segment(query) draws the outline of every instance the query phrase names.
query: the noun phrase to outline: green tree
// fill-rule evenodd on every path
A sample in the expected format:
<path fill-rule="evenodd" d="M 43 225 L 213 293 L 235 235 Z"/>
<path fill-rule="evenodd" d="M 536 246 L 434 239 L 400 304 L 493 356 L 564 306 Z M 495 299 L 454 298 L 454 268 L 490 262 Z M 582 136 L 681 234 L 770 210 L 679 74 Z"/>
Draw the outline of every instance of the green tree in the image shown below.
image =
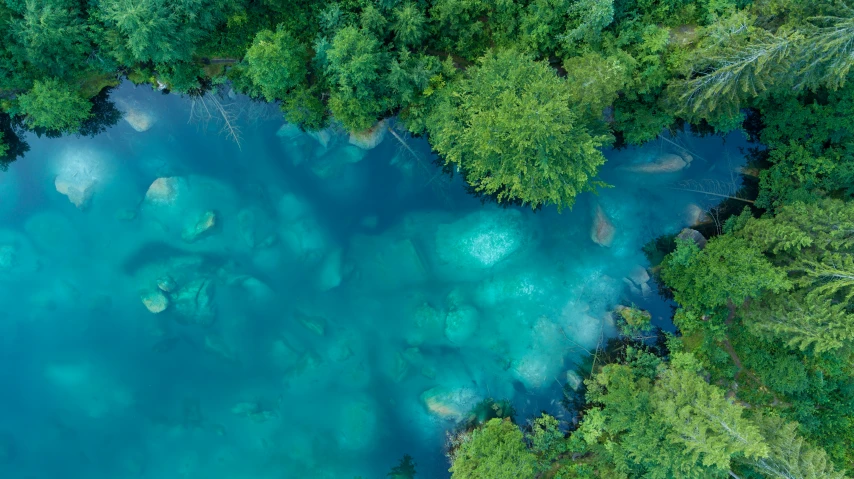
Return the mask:
<path fill-rule="evenodd" d="M 566 81 L 571 93 L 572 102 L 577 109 L 593 120 L 600 120 L 606 108 L 612 106 L 619 94 L 631 80 L 629 62 L 633 60 L 625 54 L 609 56 L 605 56 L 597 52 L 590 52 L 580 56 L 571 57 L 564 61 L 563 66 L 567 73 Z"/>
<path fill-rule="evenodd" d="M 486 55 L 462 77 L 440 92 L 441 97 L 431 113 L 427 125 L 431 143 L 447 164 L 456 166 L 476 191 L 493 196 L 499 201 L 520 202 L 535 207 L 552 204 L 560 208 L 571 207 L 578 193 L 592 190 L 599 184 L 593 180 L 605 158 L 599 149 L 608 139 L 604 136 L 593 136 L 570 106 L 571 88 L 545 63 L 535 61 L 528 55 L 512 50 L 500 50 Z"/>
<path fill-rule="evenodd" d="M 677 302 L 706 310 L 726 306 L 731 302 L 738 307 L 749 298 L 755 298 L 765 291 L 780 292 L 791 287 L 784 271 L 777 268 L 764 256 L 758 248 L 746 240 L 728 235 L 712 238 L 702 251 L 693 242 L 678 240 L 676 251 L 667 256 L 663 262 L 662 277 L 673 289 Z"/>
<path fill-rule="evenodd" d="M 743 457 L 751 459 L 765 458 L 768 454 L 768 448 L 757 427 L 744 417 L 744 408 L 725 398 L 724 391 L 705 382 L 693 367 L 671 367 L 662 372 L 655 385 L 654 392 L 656 414 L 660 422 L 669 426 L 668 439 L 673 443 L 683 446 L 685 455 L 706 466 L 729 472 L 733 457 Z M 677 354 L 673 360 L 675 364 L 681 359 Z"/>
<path fill-rule="evenodd" d="M 64 0 L 28 0 L 24 3 L 21 17 L 12 21 L 10 25 L 14 37 L 21 50 L 20 55 L 32 66 L 50 75 L 61 77 L 71 72 L 83 69 L 86 64 L 87 57 L 93 49 L 87 32 L 88 28 L 77 7 L 76 2 Z"/>
<path fill-rule="evenodd" d="M 522 3 L 511 0 L 434 0 L 429 11 L 433 26 L 432 37 L 439 48 L 472 60 L 480 56 L 491 46 L 508 46 L 516 31 Z"/>
<path fill-rule="evenodd" d="M 526 438 L 530 444 L 532 450 L 536 455 L 542 469 L 548 469 L 551 463 L 555 461 L 558 457 L 567 451 L 567 444 L 564 433 L 560 429 L 560 425 L 558 420 L 552 416 L 543 413 L 539 418 L 534 419 L 531 423 L 531 430 L 526 434 Z"/>
<path fill-rule="evenodd" d="M 473 431 L 468 439 L 463 441 L 453 453 L 453 461 L 450 470 L 453 479 L 533 479 L 537 472 L 537 465 L 535 456 L 526 446 L 523 435 L 517 426 L 508 420 L 495 418 Z"/>
<path fill-rule="evenodd" d="M 27 125 L 32 128 L 41 128 L 63 132 L 74 132 L 78 130 L 84 121 L 91 117 L 92 104 L 84 98 L 74 89 L 59 79 L 54 78 L 36 82 L 29 92 L 18 96 L 14 112 L 23 116 Z"/>
<path fill-rule="evenodd" d="M 596 44 L 600 39 L 602 30 L 612 23 L 614 16 L 614 0 L 534 0 L 527 4 L 521 14 L 519 29 L 519 42 L 545 58 L 559 49 L 574 53 L 581 51 L 584 44 Z"/>
<path fill-rule="evenodd" d="M 758 470 L 773 478 L 790 479 L 846 479 L 845 473 L 837 470 L 829 459 L 825 451 L 812 445 L 799 435 L 797 423 L 786 422 L 781 419 L 771 416 L 759 416 L 756 421 L 769 446 L 769 452 L 768 457 L 750 460 L 746 461 Z"/>
<path fill-rule="evenodd" d="M 796 290 L 786 295 L 766 295 L 748 309 L 746 318 L 750 327 L 759 334 L 769 334 L 785 340 L 789 345 L 803 349 L 811 348 L 819 352 L 840 348 L 854 340 L 854 316 L 848 306 L 854 295 L 854 238 L 850 233 L 854 228 L 854 205 L 837 200 L 826 200 L 816 203 L 796 203 L 779 208 L 776 216 L 750 220 L 735 235 L 748 238 L 762 250 L 772 254 L 780 270 L 788 271 Z"/>
<path fill-rule="evenodd" d="M 587 399 L 592 408 L 587 410 L 579 427 L 570 439 L 583 441 L 584 447 L 581 452 L 593 455 L 595 466 L 613 470 L 599 477 L 650 478 L 662 479 L 671 478 L 725 478 L 725 471 L 699 462 L 697 455 L 687 454 L 685 446 L 673 440 L 674 434 L 670 424 L 663 422 L 658 403 L 661 399 L 655 389 L 655 379 L 659 371 L 665 367 L 653 357 L 646 359 L 651 354 L 641 353 L 635 358 L 640 360 L 637 367 L 630 364 L 609 364 L 587 381 Z"/>
<path fill-rule="evenodd" d="M 426 18 L 423 11 L 416 3 L 411 2 L 407 2 L 394 9 L 393 13 L 394 19 L 390 29 L 394 32 L 396 42 L 400 45 L 406 47 L 417 45 L 423 40 L 426 34 Z"/>
<path fill-rule="evenodd" d="M 228 4 L 225 0 L 101 0 L 98 4 L 98 9 L 94 14 L 106 27 L 101 38 L 107 45 L 108 50 L 121 62 L 128 64 L 139 62 L 169 63 L 175 61 L 187 61 L 191 59 L 198 45 L 220 22 Z"/>
<path fill-rule="evenodd" d="M 687 78 L 673 83 L 671 89 L 682 113 L 698 118 L 708 118 L 720 110 L 727 114 L 745 106 L 748 99 L 771 89 L 798 89 L 824 87 L 834 90 L 843 87 L 854 61 L 854 45 L 849 41 L 854 33 L 854 11 L 839 2 L 838 15 L 825 15 L 807 18 L 803 23 L 786 24 L 772 31 L 757 25 L 756 19 L 744 12 L 738 12 L 717 22 L 705 29 L 702 46 L 694 51 Z"/>
<path fill-rule="evenodd" d="M 307 74 L 308 48 L 280 25 L 275 33 L 269 30 L 262 30 L 256 36 L 251 46 L 246 53 L 245 60 L 247 64 L 246 73 L 259 88 L 268 101 L 285 98 L 289 91 L 306 81 Z"/>
<path fill-rule="evenodd" d="M 570 19 L 566 32 L 559 36 L 565 47 L 571 51 L 576 49 L 581 42 L 592 43 L 598 40 L 601 31 L 611 24 L 614 18 L 614 0 L 579 0 L 571 3 L 568 10 Z"/>
<path fill-rule="evenodd" d="M 389 108 L 381 80 L 388 57 L 383 50 L 380 41 L 370 32 L 349 25 L 338 31 L 328 45 L 322 42 L 316 47 L 318 59 L 325 68 L 326 73 L 333 86 L 328 103 L 334 117 L 351 130 L 364 130 L 374 125 L 381 114 Z"/>

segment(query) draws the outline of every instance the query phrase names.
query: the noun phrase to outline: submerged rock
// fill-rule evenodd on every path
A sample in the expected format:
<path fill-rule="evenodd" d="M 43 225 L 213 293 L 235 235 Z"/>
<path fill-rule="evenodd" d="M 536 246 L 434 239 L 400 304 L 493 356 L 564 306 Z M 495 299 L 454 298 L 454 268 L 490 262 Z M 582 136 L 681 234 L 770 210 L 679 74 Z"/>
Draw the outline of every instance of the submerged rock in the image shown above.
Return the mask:
<path fill-rule="evenodd" d="M 23 279 L 24 275 L 29 274 L 37 273 L 41 266 L 41 262 L 35 250 L 29 240 L 19 232 L 11 230 L 0 230 L 0 278 L 13 278 L 17 280 Z"/>
<path fill-rule="evenodd" d="M 169 293 L 173 292 L 177 287 L 176 283 L 172 278 L 168 276 L 164 276 L 157 280 L 157 288 L 164 292 Z"/>
<path fill-rule="evenodd" d="M 338 418 L 336 431 L 338 444 L 341 448 L 352 451 L 362 450 L 375 444 L 378 422 L 378 411 L 373 401 L 366 399 L 357 399 L 345 405 L 339 411 L 340 417 Z"/>
<path fill-rule="evenodd" d="M 263 423 L 279 417 L 278 413 L 276 411 L 264 408 L 260 403 L 254 402 L 242 402 L 233 406 L 231 410 L 233 414 L 246 417 L 256 423 Z"/>
<path fill-rule="evenodd" d="M 413 327 L 408 329 L 406 337 L 408 343 L 412 345 L 419 345 L 427 341 L 431 342 L 436 339 L 441 338 L 445 324 L 445 313 L 437 309 L 427 302 L 423 302 L 416 305 L 413 312 L 407 315 L 413 319 Z"/>
<path fill-rule="evenodd" d="M 298 310 L 294 312 L 294 317 L 308 330 L 320 336 L 325 335 L 326 323 L 326 319 L 320 316 L 310 315 Z"/>
<path fill-rule="evenodd" d="M 187 242 L 194 242 L 211 232 L 217 223 L 217 215 L 212 211 L 206 211 L 201 216 L 194 224 L 184 230 L 182 234 L 182 239 Z"/>
<path fill-rule="evenodd" d="M 88 204 L 93 194 L 96 183 L 96 179 L 90 176 L 80 173 L 71 174 L 65 173 L 55 178 L 55 187 L 58 192 L 68 197 L 69 201 L 79 209 L 84 209 Z"/>
<path fill-rule="evenodd" d="M 237 218 L 239 233 L 241 238 L 249 249 L 264 248 L 269 247 L 275 244 L 277 240 L 275 232 L 275 224 L 264 211 L 259 208 L 245 208 L 238 213 Z"/>
<path fill-rule="evenodd" d="M 366 150 L 350 145 L 346 145 L 329 149 L 329 152 L 313 160 L 310 165 L 311 171 L 320 178 L 329 179 L 344 172 L 347 165 L 357 163 L 363 160 L 366 154 Z M 340 183 L 345 179 L 340 176 L 336 179 L 336 183 Z"/>
<path fill-rule="evenodd" d="M 684 219 L 687 224 L 692 227 L 704 224 L 710 222 L 712 219 L 704 209 L 697 205 L 692 203 L 685 208 Z"/>
<path fill-rule="evenodd" d="M 698 231 L 690 228 L 685 228 L 677 235 L 677 239 L 693 241 L 700 249 L 704 248 L 707 242 L 706 238 Z"/>
<path fill-rule="evenodd" d="M 349 143 L 360 148 L 367 150 L 373 149 L 377 146 L 384 140 L 387 130 L 387 120 L 382 120 L 369 129 L 358 132 L 351 132 L 349 138 Z"/>
<path fill-rule="evenodd" d="M 528 224 L 520 211 L 513 209 L 488 209 L 472 213 L 452 223 L 439 225 L 436 234 L 436 246 L 439 259 L 450 266 L 457 268 L 474 269 L 490 268 L 505 260 L 518 251 L 533 243 L 537 234 L 533 225 Z"/>
<path fill-rule="evenodd" d="M 142 302 L 147 309 L 152 313 L 157 314 L 166 310 L 169 305 L 169 299 L 162 291 L 158 290 L 145 293 L 141 297 Z"/>
<path fill-rule="evenodd" d="M 568 370 L 566 373 L 566 378 L 567 384 L 572 390 L 576 391 L 580 388 L 583 383 L 583 380 L 577 372 L 573 370 Z"/>
<path fill-rule="evenodd" d="M 188 283 L 179 289 L 173 296 L 173 300 L 176 312 L 178 312 L 184 323 L 205 326 L 212 324 L 215 316 L 215 307 L 213 302 L 214 284 L 210 279 L 203 278 L 199 278 Z"/>
<path fill-rule="evenodd" d="M 632 270 L 629 276 L 629 279 L 638 286 L 645 284 L 650 280 L 649 272 L 643 267 L 637 264 Z"/>
<path fill-rule="evenodd" d="M 284 140 L 292 141 L 296 140 L 305 134 L 298 126 L 289 123 L 285 123 L 277 130 L 276 135 Z"/>
<path fill-rule="evenodd" d="M 178 197 L 186 188 L 186 180 L 181 177 L 163 177 L 155 179 L 149 187 L 145 195 L 145 201 L 155 205 L 169 205 L 174 204 Z"/>
<path fill-rule="evenodd" d="M 429 412 L 442 419 L 459 422 L 466 418 L 477 403 L 479 399 L 477 395 L 472 389 L 466 388 L 458 388 L 454 389 L 438 386 L 425 391 L 420 397 Z"/>
<path fill-rule="evenodd" d="M 530 351 L 512 364 L 513 370 L 520 381 L 529 389 L 536 389 L 541 387 L 554 380 L 554 376 L 555 370 L 559 369 L 562 365 L 562 360 L 560 355 L 552 355 L 538 347 Z"/>
<path fill-rule="evenodd" d="M 134 102 L 122 99 L 115 100 L 117 108 L 122 111 L 124 120 L 137 132 L 143 132 L 147 131 L 158 121 L 152 112 L 142 109 Z"/>
<path fill-rule="evenodd" d="M 383 289 L 395 289 L 416 283 L 420 283 L 428 280 L 430 276 L 419 248 L 412 240 L 407 238 L 399 239 L 392 238 L 386 235 L 374 236 L 357 235 L 352 238 L 347 254 L 348 263 L 352 264 L 354 274 L 359 276 L 358 286 L 362 288 Z"/>
<path fill-rule="evenodd" d="M 613 241 L 615 233 L 615 228 L 606 215 L 601 206 L 597 204 L 594 209 L 593 214 L 593 223 L 590 234 L 591 240 L 600 245 L 600 246 L 609 247 Z"/>
<path fill-rule="evenodd" d="M 204 348 L 206 352 L 232 363 L 238 362 L 237 356 L 233 349 L 225 340 L 222 336 L 216 333 L 209 333 L 205 335 L 204 342 Z"/>
<path fill-rule="evenodd" d="M 330 126 L 326 128 L 318 131 L 311 131 L 307 133 L 310 137 L 316 140 L 322 148 L 327 149 L 333 137 L 334 132 Z"/>
<path fill-rule="evenodd" d="M 464 342 L 472 337 L 478 329 L 479 313 L 473 306 L 464 305 L 448 312 L 446 318 L 445 335 L 452 343 L 459 344 Z"/>
<path fill-rule="evenodd" d="M 675 154 L 667 153 L 656 158 L 651 162 L 625 166 L 625 170 L 637 173 L 670 173 L 679 171 L 688 166 L 690 162 Z"/>
<path fill-rule="evenodd" d="M 320 265 L 317 275 L 316 283 L 317 287 L 320 291 L 327 291 L 341 285 L 343 273 L 342 268 L 342 252 L 340 248 L 334 250 L 326 256 Z"/>

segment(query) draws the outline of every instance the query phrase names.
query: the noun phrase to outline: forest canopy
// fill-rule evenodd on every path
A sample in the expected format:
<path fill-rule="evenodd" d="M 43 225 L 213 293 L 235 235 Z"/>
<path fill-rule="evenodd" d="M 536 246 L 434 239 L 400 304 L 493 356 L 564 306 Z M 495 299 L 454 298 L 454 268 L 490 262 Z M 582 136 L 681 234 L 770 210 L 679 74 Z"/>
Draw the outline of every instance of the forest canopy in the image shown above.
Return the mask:
<path fill-rule="evenodd" d="M 44 130 L 52 134 L 86 132 L 87 112 L 105 110 L 82 105 L 125 78 L 182 94 L 203 95 L 226 85 L 260 100 L 278 101 L 287 121 L 315 131 L 335 122 L 352 131 L 366 130 L 385 117 L 396 115 L 413 134 L 425 134 L 446 163 L 458 169 L 476 192 L 502 202 L 571 207 L 577 194 L 597 188 L 594 176 L 604 160 L 599 150 L 607 144 L 642 143 L 687 120 L 722 133 L 739 127 L 743 108 L 756 108 L 757 96 L 814 88 L 843 89 L 851 59 L 843 38 L 853 20 L 845 7 L 807 7 L 789 0 L 764 0 L 751 6 L 746 0 L 659 1 L 569 0 L 350 0 L 333 1 L 283 0 L 224 2 L 220 0 L 142 1 L 6 0 L 0 8 L 0 110 L 24 128 Z M 780 71 L 797 72 L 777 82 Z M 57 108 L 45 109 L 44 105 L 55 100 Z"/>

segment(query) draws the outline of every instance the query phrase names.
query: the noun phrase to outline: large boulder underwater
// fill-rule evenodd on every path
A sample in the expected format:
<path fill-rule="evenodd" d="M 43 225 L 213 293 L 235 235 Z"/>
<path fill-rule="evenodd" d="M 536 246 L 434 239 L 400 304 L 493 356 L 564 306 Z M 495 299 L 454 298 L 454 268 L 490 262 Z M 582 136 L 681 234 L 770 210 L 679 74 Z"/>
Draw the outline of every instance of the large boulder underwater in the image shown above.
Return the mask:
<path fill-rule="evenodd" d="M 437 272 L 447 279 L 472 279 L 483 276 L 484 271 L 506 265 L 510 260 L 523 257 L 537 244 L 540 235 L 536 223 L 516 209 L 486 208 L 469 214 L 453 222 L 437 225 L 435 236 L 435 262 Z"/>
<path fill-rule="evenodd" d="M 444 386 L 437 386 L 424 391 L 421 395 L 421 400 L 427 411 L 439 419 L 457 422 L 464 420 L 480 400 L 480 398 L 476 391 L 471 388 L 464 387 L 456 388 Z"/>
<path fill-rule="evenodd" d="M 89 205 L 98 188 L 102 188 L 105 178 L 113 174 L 112 159 L 107 152 L 90 147 L 75 148 L 65 147 L 51 161 L 50 171 L 54 172 L 53 185 L 56 192 L 67 197 L 68 201 L 80 210 L 86 209 Z"/>
<path fill-rule="evenodd" d="M 122 117 L 131 128 L 138 132 L 145 132 L 152 128 L 157 122 L 157 118 L 152 110 L 144 106 L 139 102 L 131 99 L 121 98 L 115 98 L 114 101 L 117 107 L 122 112 Z"/>
<path fill-rule="evenodd" d="M 641 161 L 622 166 L 621 169 L 628 172 L 646 174 L 657 174 L 676 173 L 690 166 L 693 160 L 693 156 L 686 153 L 679 154 L 673 153 L 660 153 L 654 155 L 639 158 Z"/>

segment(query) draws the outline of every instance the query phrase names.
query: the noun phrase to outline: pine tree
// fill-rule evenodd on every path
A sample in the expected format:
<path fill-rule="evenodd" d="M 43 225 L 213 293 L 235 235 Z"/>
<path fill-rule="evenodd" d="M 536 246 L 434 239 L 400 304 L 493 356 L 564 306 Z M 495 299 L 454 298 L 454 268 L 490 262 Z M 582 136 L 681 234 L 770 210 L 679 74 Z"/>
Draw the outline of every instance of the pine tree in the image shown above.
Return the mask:
<path fill-rule="evenodd" d="M 427 126 L 433 146 L 447 164 L 457 166 L 466 180 L 476 191 L 501 201 L 518 202 L 535 207 L 552 204 L 560 208 L 573 206 L 576 196 L 599 185 L 594 178 L 605 160 L 599 148 L 607 141 L 607 137 L 592 134 L 578 113 L 571 108 L 571 89 L 547 63 L 535 61 L 531 56 L 514 50 L 501 50 L 485 55 L 476 67 L 468 68 L 466 75 L 440 92 L 441 98 L 431 113 Z"/>
<path fill-rule="evenodd" d="M 256 36 L 251 46 L 246 53 L 245 60 L 247 64 L 246 73 L 260 90 L 268 101 L 274 101 L 285 97 L 287 93 L 306 80 L 307 73 L 308 49 L 280 24 L 275 33 L 269 30 L 261 30 Z"/>
<path fill-rule="evenodd" d="M 813 446 L 798 434 L 798 424 L 784 421 L 778 418 L 770 416 L 760 416 L 755 419 L 768 445 L 768 457 L 744 461 L 771 478 L 788 479 L 846 479 L 845 473 L 836 470 L 823 449 Z"/>
<path fill-rule="evenodd" d="M 778 292 L 788 290 L 791 286 L 784 270 L 776 267 L 767 259 L 757 247 L 744 239 L 730 235 L 717 236 L 709 241 L 704 249 L 700 250 L 691 242 L 679 241 L 676 251 L 666 257 L 663 264 L 662 277 L 675 291 L 676 298 L 679 304 L 708 309 L 726 306 L 731 302 L 738 307 L 749 298 L 755 298 L 765 291 Z"/>
<path fill-rule="evenodd" d="M 768 456 L 768 449 L 757 427 L 743 416 L 744 408 L 726 399 L 721 389 L 705 382 L 694 370 L 672 367 L 662 373 L 655 385 L 655 407 L 658 420 L 670 427 L 668 438 L 675 443 L 683 445 L 687 455 L 707 466 L 712 466 L 722 470 L 730 470 L 733 456 L 742 456 L 754 459 Z"/>
<path fill-rule="evenodd" d="M 537 465 L 535 456 L 526 446 L 523 435 L 518 427 L 508 420 L 495 418 L 472 432 L 470 436 L 461 443 L 454 452 L 451 470 L 453 479 L 532 479 L 536 477 Z"/>
<path fill-rule="evenodd" d="M 739 12 L 712 25 L 706 29 L 702 46 L 693 53 L 694 61 L 684 80 L 673 82 L 670 88 L 671 99 L 679 103 L 678 110 L 692 118 L 709 118 L 719 111 L 730 114 L 747 105 L 747 101 L 773 88 L 795 90 L 822 87 L 834 90 L 843 87 L 854 62 L 854 44 L 850 41 L 854 33 L 854 10 L 840 2 L 839 15 L 808 18 L 805 24 L 785 25 L 772 31 L 757 26 L 755 20 L 743 12 Z"/>
<path fill-rule="evenodd" d="M 56 78 L 41 81 L 37 81 L 29 92 L 18 96 L 13 112 L 22 116 L 29 127 L 38 128 L 62 132 L 73 132 L 79 130 L 83 122 L 91 117 L 92 103 L 81 96 L 77 91 L 67 84 Z"/>
<path fill-rule="evenodd" d="M 750 305 L 745 316 L 745 322 L 755 334 L 767 336 L 771 339 L 782 339 L 788 346 L 804 350 L 810 349 L 816 353 L 838 349 L 854 341 L 854 316 L 847 311 L 847 305 L 843 303 L 835 303 L 827 299 L 810 299 L 794 293 L 778 296 L 773 296 Z"/>

